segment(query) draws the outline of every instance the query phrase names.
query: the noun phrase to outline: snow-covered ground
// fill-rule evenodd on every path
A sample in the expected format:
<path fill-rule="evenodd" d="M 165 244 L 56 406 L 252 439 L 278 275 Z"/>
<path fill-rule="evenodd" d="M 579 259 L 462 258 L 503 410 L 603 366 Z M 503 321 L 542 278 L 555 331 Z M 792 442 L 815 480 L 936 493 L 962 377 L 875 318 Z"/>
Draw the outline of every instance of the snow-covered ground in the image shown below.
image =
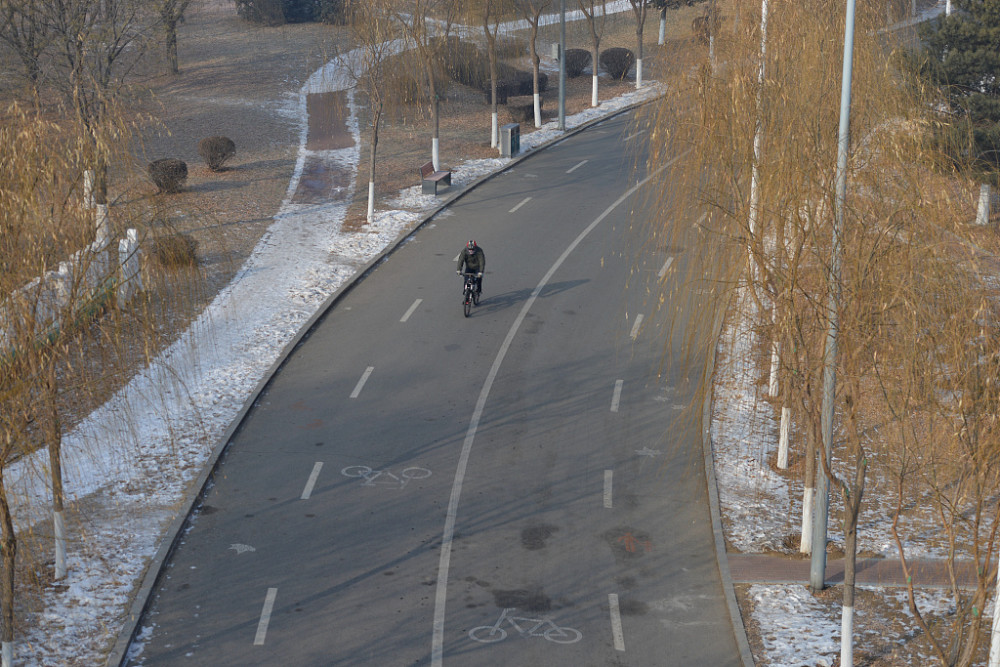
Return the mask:
<path fill-rule="evenodd" d="M 342 231 L 345 204 L 307 205 L 290 203 L 307 159 L 319 158 L 356 173 L 359 156 L 357 147 L 319 153 L 306 150 L 306 94 L 350 88 L 336 62 L 316 72 L 299 92 L 297 111 L 301 140 L 297 165 L 284 204 L 244 267 L 175 344 L 64 438 L 64 466 L 68 501 L 88 503 L 69 547 L 67 580 L 43 593 L 43 610 L 29 618 L 16 640 L 15 665 L 101 665 L 139 583 L 174 517 L 182 510 L 188 487 L 200 475 L 214 448 L 281 351 L 324 302 L 371 260 L 412 230 L 440 201 L 420 193 L 419 186 L 401 191 L 390 210 L 378 210 L 373 225 L 360 232 Z M 713 436 L 717 449 L 717 473 L 727 525 L 748 527 L 727 537 L 738 547 L 756 551 L 787 531 L 786 520 L 766 525 L 760 518 L 778 516 L 774 506 L 795 510 L 792 489 L 765 464 L 776 427 L 752 389 L 760 372 L 752 360 L 754 344 L 743 332 L 729 331 L 719 376 L 745 378 L 744 384 L 717 388 Z M 754 586 L 750 594 L 758 601 L 756 619 L 766 635 L 767 660 L 774 665 L 832 665 L 841 629 L 800 586 Z M 45 519 L 50 497 L 45 456 L 28 458 L 4 472 L 17 500 L 14 511 L 22 530 Z M 565 119 L 571 129 L 656 96 L 660 89 L 652 84 Z M 466 162 L 454 168 L 453 183 L 462 187 L 509 164 L 510 159 L 496 158 Z M 520 138 L 524 153 L 564 135 L 552 123 Z M 359 129 L 354 115 L 348 124 L 357 139 Z"/>

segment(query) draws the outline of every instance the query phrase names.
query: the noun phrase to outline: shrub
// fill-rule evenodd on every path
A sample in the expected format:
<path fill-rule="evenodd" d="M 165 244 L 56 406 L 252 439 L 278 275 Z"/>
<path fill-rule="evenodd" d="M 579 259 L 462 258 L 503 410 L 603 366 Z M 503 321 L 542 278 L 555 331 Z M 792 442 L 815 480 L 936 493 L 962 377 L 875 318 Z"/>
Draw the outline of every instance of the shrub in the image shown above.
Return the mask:
<path fill-rule="evenodd" d="M 524 123 L 534 123 L 534 102 L 533 99 L 531 101 L 524 103 L 511 104 L 507 107 L 513 121 Z M 543 100 L 539 99 L 541 108 Z"/>
<path fill-rule="evenodd" d="M 614 79 L 620 80 L 624 80 L 630 70 L 635 62 L 635 57 L 632 51 L 626 48 L 618 47 L 614 47 L 605 50 L 600 55 L 600 62 L 605 71 Z"/>
<path fill-rule="evenodd" d="M 148 175 L 158 188 L 160 193 L 176 193 L 182 190 L 188 174 L 186 162 L 175 158 L 166 158 L 153 161 L 148 166 Z"/>
<path fill-rule="evenodd" d="M 498 40 L 496 45 L 498 58 L 503 59 L 511 59 L 523 57 L 529 54 L 529 46 L 527 40 L 516 37 L 505 37 Z"/>
<path fill-rule="evenodd" d="M 565 63 L 566 77 L 573 78 L 581 76 L 584 70 L 591 63 L 591 53 L 584 49 L 573 48 L 565 50 Z"/>
<path fill-rule="evenodd" d="M 211 136 L 201 140 L 198 145 L 198 153 L 204 159 L 206 164 L 211 171 L 217 172 L 224 170 L 224 163 L 234 156 L 236 152 L 235 143 L 227 137 L 223 136 Z"/>
<path fill-rule="evenodd" d="M 250 22 L 271 26 L 281 25 L 285 23 L 284 4 L 283 0 L 235 0 L 237 15 L 241 18 Z"/>
<path fill-rule="evenodd" d="M 329 24 L 337 24 L 342 25 L 347 23 L 349 17 L 348 15 L 347 0 L 318 0 L 317 20 Z"/>
<path fill-rule="evenodd" d="M 193 266 L 197 264 L 197 241 L 187 234 L 175 233 L 154 239 L 152 245 L 152 254 L 161 265 L 170 267 Z"/>

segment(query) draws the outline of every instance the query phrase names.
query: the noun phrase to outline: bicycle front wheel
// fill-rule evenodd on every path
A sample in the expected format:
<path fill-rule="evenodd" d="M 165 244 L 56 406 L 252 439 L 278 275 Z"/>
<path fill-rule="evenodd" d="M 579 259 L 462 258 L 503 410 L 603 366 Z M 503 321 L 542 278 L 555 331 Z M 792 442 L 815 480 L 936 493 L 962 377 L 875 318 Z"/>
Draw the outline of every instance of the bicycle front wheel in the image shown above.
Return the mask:
<path fill-rule="evenodd" d="M 547 640 L 557 643 L 567 644 L 579 641 L 582 637 L 582 633 L 576 629 L 568 627 L 554 627 L 545 631 L 543 636 Z"/>
<path fill-rule="evenodd" d="M 467 294 L 464 301 L 463 305 L 464 311 L 464 316 L 468 318 L 471 312 L 472 301 L 471 296 Z"/>

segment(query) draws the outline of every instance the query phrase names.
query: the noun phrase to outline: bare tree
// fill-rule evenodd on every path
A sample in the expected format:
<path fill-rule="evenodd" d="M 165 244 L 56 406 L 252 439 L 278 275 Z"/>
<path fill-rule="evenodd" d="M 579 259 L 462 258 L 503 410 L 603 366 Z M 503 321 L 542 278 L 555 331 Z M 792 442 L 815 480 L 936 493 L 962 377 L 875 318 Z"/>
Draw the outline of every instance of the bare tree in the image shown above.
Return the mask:
<path fill-rule="evenodd" d="M 164 32 L 164 43 L 167 62 L 170 73 L 175 74 L 179 73 L 177 49 L 177 24 L 183 20 L 184 14 L 192 0 L 157 0 L 157 8 L 159 12 L 161 26 Z"/>
<path fill-rule="evenodd" d="M 521 15 L 529 23 L 529 42 L 530 56 L 532 64 L 533 84 L 534 117 L 535 127 L 539 129 L 542 125 L 539 79 L 540 58 L 537 49 L 537 40 L 541 14 L 551 7 L 551 0 L 515 0 L 515 6 Z"/>
<path fill-rule="evenodd" d="M 51 28 L 44 19 L 43 0 L 0 0 L 0 39 L 8 44 L 18 56 L 23 68 L 23 74 L 33 94 L 38 95 L 43 75 L 42 58 L 52 40 Z"/>
<path fill-rule="evenodd" d="M 643 60 L 643 32 L 649 6 L 652 4 L 652 0 L 629 0 L 636 22 L 636 36 L 637 40 L 636 45 L 636 88 L 642 88 Z"/>
<path fill-rule="evenodd" d="M 595 107 L 599 105 L 599 69 L 600 43 L 604 32 L 606 21 L 606 9 L 605 2 L 594 0 L 578 0 L 579 9 L 584 13 L 591 38 L 592 93 L 591 105 Z"/>
<path fill-rule="evenodd" d="M 120 99 L 125 90 L 127 78 L 143 55 L 150 41 L 152 32 L 146 5 L 140 0 L 53 0 L 45 3 L 45 19 L 52 28 L 58 76 L 54 82 L 81 124 L 91 132 L 93 146 L 100 145 L 99 128 L 104 127 L 111 99 Z M 108 165 L 101 160 L 100 151 L 95 151 L 95 162 L 89 166 L 95 171 L 94 197 L 98 203 L 107 203 Z"/>
<path fill-rule="evenodd" d="M 432 161 L 435 171 L 440 170 L 440 102 L 442 91 L 438 90 L 443 79 L 440 75 L 441 71 L 441 60 L 448 46 L 451 28 L 458 11 L 460 3 L 456 0 L 409 0 L 404 4 L 400 4 L 391 10 L 393 17 L 415 50 L 420 63 L 422 79 L 427 87 L 431 115 L 432 135 Z"/>
<path fill-rule="evenodd" d="M 369 170 L 368 204 L 366 220 L 370 223 L 374 220 L 376 160 L 379 135 L 388 96 L 386 64 L 388 59 L 398 48 L 397 37 L 398 24 L 393 18 L 391 5 L 388 0 L 371 0 L 367 2 L 352 4 L 351 29 L 359 46 L 359 57 L 350 64 L 355 77 L 368 100 L 369 112 L 370 146 L 368 166 Z"/>

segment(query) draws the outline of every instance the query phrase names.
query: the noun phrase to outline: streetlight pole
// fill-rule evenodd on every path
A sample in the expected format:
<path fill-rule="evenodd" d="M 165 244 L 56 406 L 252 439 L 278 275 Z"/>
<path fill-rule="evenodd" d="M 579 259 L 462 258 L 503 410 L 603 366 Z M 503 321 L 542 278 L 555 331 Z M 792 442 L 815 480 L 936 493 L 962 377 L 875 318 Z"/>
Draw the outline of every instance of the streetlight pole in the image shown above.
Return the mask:
<path fill-rule="evenodd" d="M 560 0 L 560 40 L 559 63 L 559 98 L 558 129 L 562 131 L 566 130 L 565 121 L 566 76 L 565 60 L 566 42 L 566 0 Z"/>
<path fill-rule="evenodd" d="M 846 194 L 846 177 L 849 143 L 851 92 L 855 14 L 855 0 L 848 0 L 846 18 L 837 165 L 836 169 L 835 214 L 829 273 L 828 324 L 824 360 L 821 430 L 826 466 L 820 468 L 817 487 L 817 504 L 813 527 L 810 579 L 810 588 L 815 593 L 824 589 L 825 582 L 827 528 L 829 507 L 829 482 L 825 470 L 829 468 L 832 455 L 838 320 L 842 253 L 841 236 L 843 225 Z"/>

